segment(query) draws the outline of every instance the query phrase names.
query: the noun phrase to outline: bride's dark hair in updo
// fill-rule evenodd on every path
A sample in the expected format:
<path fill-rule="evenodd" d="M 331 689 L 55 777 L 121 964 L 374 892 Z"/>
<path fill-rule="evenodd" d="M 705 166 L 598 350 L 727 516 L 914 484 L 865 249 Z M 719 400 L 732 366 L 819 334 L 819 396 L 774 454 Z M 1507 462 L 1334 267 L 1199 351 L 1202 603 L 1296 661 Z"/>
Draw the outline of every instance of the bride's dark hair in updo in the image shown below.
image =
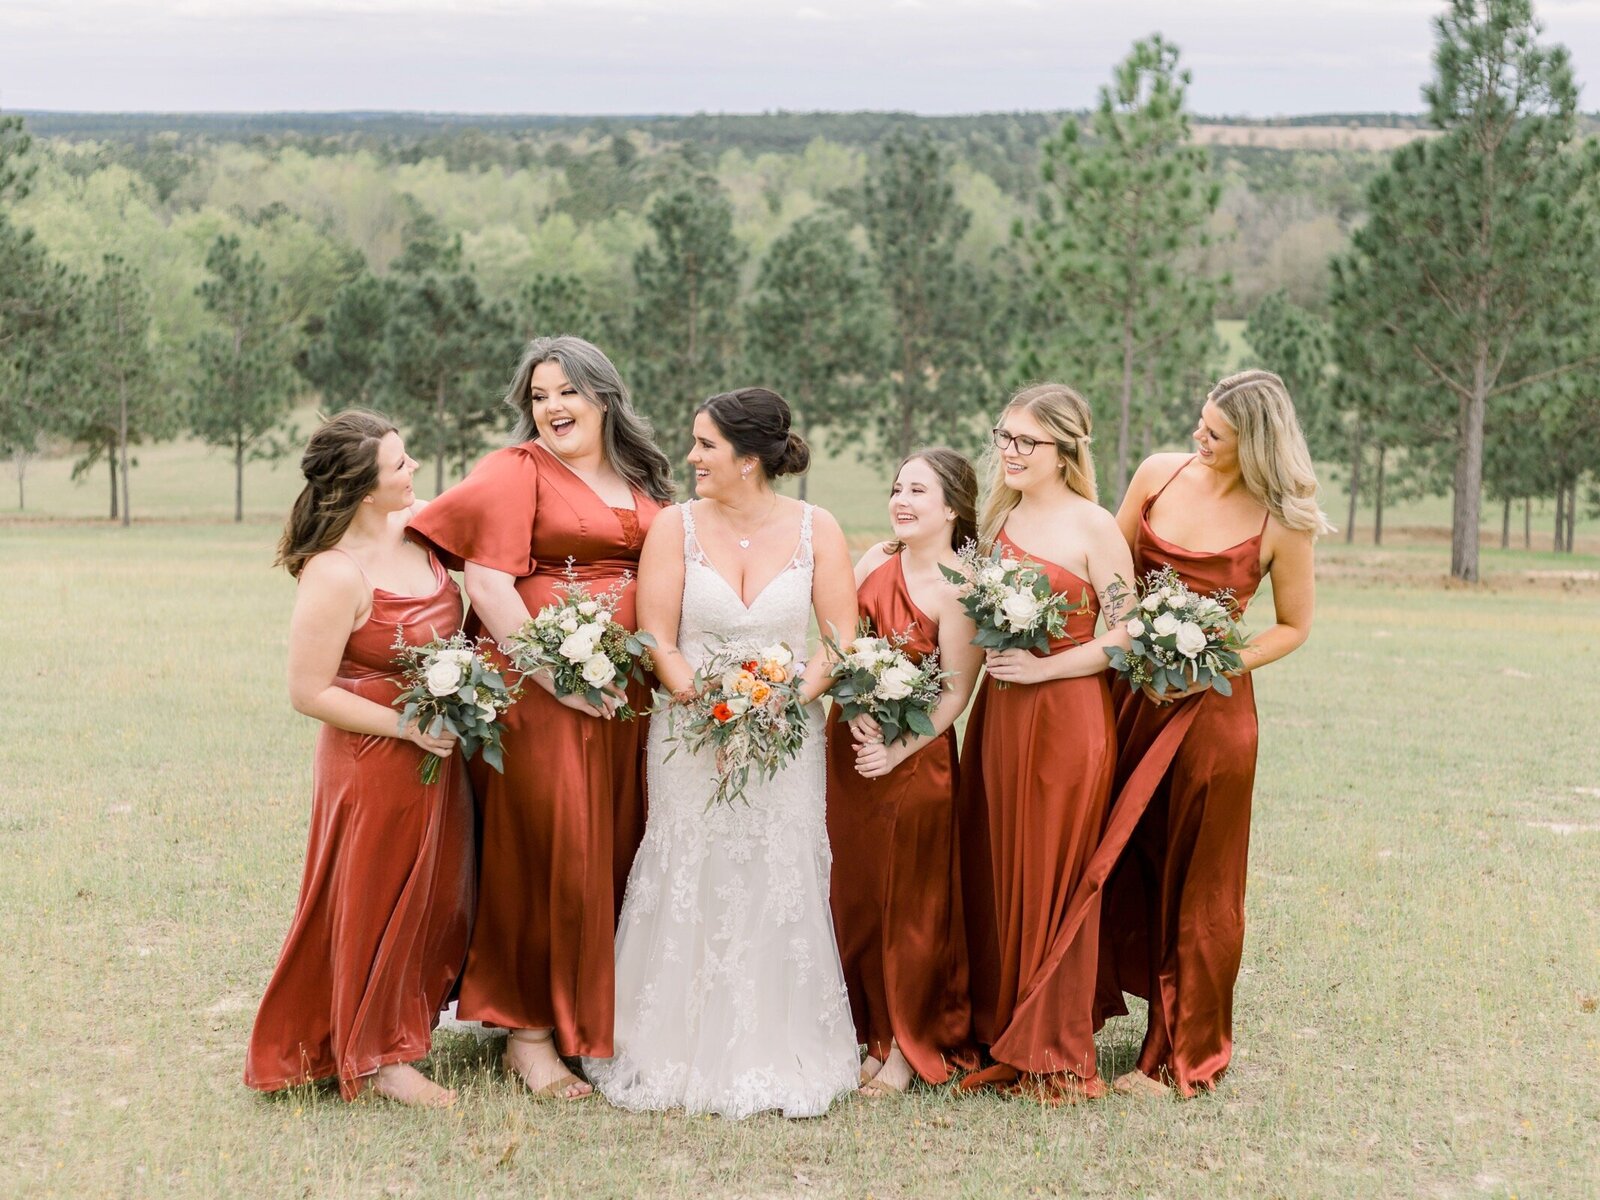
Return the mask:
<path fill-rule="evenodd" d="M 720 394 L 707 399 L 697 411 L 707 414 L 738 455 L 758 457 L 764 472 L 769 478 L 803 473 L 809 468 L 810 450 L 803 438 L 791 430 L 791 411 L 787 402 L 773 390 L 751 386 Z"/>

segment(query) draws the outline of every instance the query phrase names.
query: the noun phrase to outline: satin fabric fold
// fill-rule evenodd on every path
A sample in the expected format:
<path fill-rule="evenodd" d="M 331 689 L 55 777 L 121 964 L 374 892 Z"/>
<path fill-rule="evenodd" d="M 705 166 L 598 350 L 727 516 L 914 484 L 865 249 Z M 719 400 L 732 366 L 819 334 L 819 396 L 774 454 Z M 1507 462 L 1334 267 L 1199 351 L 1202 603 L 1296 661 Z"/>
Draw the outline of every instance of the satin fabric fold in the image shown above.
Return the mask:
<path fill-rule="evenodd" d="M 479 902 L 457 1007 L 459 1017 L 510 1028 L 552 1028 L 559 1053 L 602 1058 L 611 1056 L 614 1012 L 614 933 L 626 878 L 645 826 L 642 759 L 646 721 L 602 720 L 567 707 L 533 684 L 505 716 L 503 775 L 475 761 L 472 774 L 482 821 Z M 659 505 L 635 490 L 635 510 L 610 508 L 553 454 L 533 441 L 491 453 L 461 482 L 430 503 L 411 524 L 411 530 L 456 567 L 469 561 L 511 574 L 530 615 L 561 597 L 570 558 L 574 577 L 600 591 L 637 571 L 639 549 Z M 630 579 L 614 616 L 627 628 L 635 628 L 634 584 Z M 628 688 L 630 703 L 641 713 L 649 706 L 649 689 L 635 683 Z M 468 631 L 484 633 L 481 623 L 469 615 Z"/>
<path fill-rule="evenodd" d="M 969 1069 L 976 1061 L 971 1041 L 965 941 L 956 846 L 956 737 L 950 729 L 881 778 L 866 780 L 855 769 L 855 742 L 836 704 L 828 722 L 828 833 L 834 859 L 830 900 L 858 1040 L 882 1062 L 895 1042 L 919 1077 L 932 1084 L 947 1081 L 953 1065 Z M 858 589 L 859 610 L 879 636 L 905 635 L 905 652 L 916 662 L 938 649 L 938 625 L 914 605 L 905 583 L 901 556 L 896 554 L 873 571 Z"/>
<path fill-rule="evenodd" d="M 419 782 L 423 751 L 405 739 L 357 734 L 325 725 L 319 730 L 313 763 L 312 811 L 305 866 L 294 918 L 252 1028 L 244 1072 L 246 1085 L 264 1092 L 335 1076 L 345 1099 L 358 1094 L 362 1079 L 381 1066 L 424 1058 L 430 1049 L 430 1033 L 464 962 L 473 901 L 472 802 L 459 756 L 446 758 L 434 785 Z M 412 645 L 452 633 L 461 626 L 460 592 L 435 560 L 436 591 L 427 597 L 403 597 L 374 589 L 371 616 L 349 638 L 335 684 L 387 707 L 397 694 L 392 645 L 398 627 Z"/>
<path fill-rule="evenodd" d="M 1149 1001 L 1148 1026 L 1136 1067 L 1147 1075 L 1170 1083 L 1185 1097 L 1215 1085 L 1231 1061 L 1233 992 L 1242 956 L 1250 813 L 1257 754 L 1258 729 L 1251 676 L 1233 679 L 1231 697 L 1210 691 L 1161 707 L 1119 683 L 1115 687 L 1119 757 L 1117 794 L 1095 873 L 1109 867 L 1103 888 L 1097 1022 L 1125 1012 L 1124 991 Z M 1242 610 L 1260 585 L 1261 534 L 1220 552 L 1194 552 L 1161 539 L 1150 526 L 1148 514 L 1167 484 L 1144 503 L 1134 547 L 1135 568 L 1141 575 L 1169 564 L 1196 593 L 1231 589 Z"/>
<path fill-rule="evenodd" d="M 1097 1085 L 1093 1013 L 1097 950 L 1097 896 L 1084 914 L 1073 905 L 1104 825 L 1116 756 L 1109 689 L 1105 675 L 1097 675 L 1003 688 L 986 677 L 968 723 L 963 747 L 960 791 L 962 887 L 969 955 L 975 1037 L 999 1064 L 1034 1076 L 1067 1072 Z M 1089 608 L 1069 618 L 1067 637 L 1051 643 L 1051 654 L 1093 638 L 1098 607 L 1092 586 L 1065 568 L 1030 555 L 1002 533 L 1001 538 L 1018 557 L 1029 557 L 1046 568 L 1053 590 L 1089 598 Z M 1003 1070 L 991 1073 L 999 1083 L 1016 1077 Z"/>

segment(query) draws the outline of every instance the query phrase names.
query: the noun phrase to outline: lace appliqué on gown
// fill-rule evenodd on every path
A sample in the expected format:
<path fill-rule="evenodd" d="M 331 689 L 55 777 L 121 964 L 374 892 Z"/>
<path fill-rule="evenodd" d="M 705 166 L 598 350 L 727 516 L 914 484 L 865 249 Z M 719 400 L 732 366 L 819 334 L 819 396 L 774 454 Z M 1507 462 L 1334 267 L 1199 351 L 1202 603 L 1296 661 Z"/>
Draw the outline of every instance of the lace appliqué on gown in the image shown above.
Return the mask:
<path fill-rule="evenodd" d="M 793 1118 L 819 1115 L 858 1082 L 857 1046 L 828 903 L 831 857 L 824 818 L 825 752 L 820 706 L 812 707 L 812 737 L 773 781 L 751 781 L 747 804 L 705 810 L 715 784 L 713 755 L 679 751 L 668 761 L 668 718 L 653 720 L 648 743 L 649 812 L 645 836 L 630 873 L 616 942 L 615 1058 L 584 1061 L 587 1074 L 611 1103 L 634 1110 L 680 1108 L 738 1119 L 771 1109 Z M 799 543 L 790 564 L 747 606 L 705 558 L 696 537 L 691 503 L 680 504 L 685 530 L 685 579 L 678 645 L 692 666 L 726 642 L 760 644 L 784 640 L 801 655 L 809 624 L 812 583 L 812 508 L 805 509 Z"/>

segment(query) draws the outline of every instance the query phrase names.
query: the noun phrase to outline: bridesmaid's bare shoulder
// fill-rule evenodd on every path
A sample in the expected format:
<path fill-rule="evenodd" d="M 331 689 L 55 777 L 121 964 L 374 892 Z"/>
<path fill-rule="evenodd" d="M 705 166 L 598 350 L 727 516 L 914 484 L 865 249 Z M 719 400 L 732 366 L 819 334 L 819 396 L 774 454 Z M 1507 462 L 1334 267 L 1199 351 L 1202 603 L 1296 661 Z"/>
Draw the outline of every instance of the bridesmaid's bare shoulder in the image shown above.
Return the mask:
<path fill-rule="evenodd" d="M 683 513 L 679 504 L 669 504 L 664 506 L 653 516 L 645 536 L 645 544 L 658 543 L 665 541 L 681 541 L 684 531 Z"/>
<path fill-rule="evenodd" d="M 350 555 L 340 550 L 327 549 L 308 558 L 302 567 L 298 580 L 301 589 L 308 587 L 327 593 L 347 593 L 364 596 L 368 589 L 361 569 Z"/>
<path fill-rule="evenodd" d="M 1144 459 L 1136 469 L 1124 494 L 1124 503 L 1133 500 L 1141 502 L 1166 484 L 1193 455 L 1186 452 L 1159 452 Z"/>
<path fill-rule="evenodd" d="M 869 547 L 855 564 L 854 570 L 856 583 L 858 587 L 876 570 L 886 562 L 890 556 L 888 548 L 891 542 L 878 542 Z"/>

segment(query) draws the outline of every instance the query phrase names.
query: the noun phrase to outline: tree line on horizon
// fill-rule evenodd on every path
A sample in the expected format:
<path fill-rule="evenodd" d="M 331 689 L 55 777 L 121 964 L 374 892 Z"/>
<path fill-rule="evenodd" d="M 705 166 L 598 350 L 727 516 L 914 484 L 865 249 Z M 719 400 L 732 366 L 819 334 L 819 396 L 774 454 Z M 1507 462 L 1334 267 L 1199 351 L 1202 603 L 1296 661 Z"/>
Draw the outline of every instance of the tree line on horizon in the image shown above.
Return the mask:
<path fill-rule="evenodd" d="M 1579 508 L 1600 502 L 1600 333 L 1589 271 L 1600 236 L 1600 145 L 1580 135 L 1572 68 L 1564 48 L 1542 44 L 1529 0 L 1455 0 L 1436 24 L 1435 77 L 1424 93 L 1432 136 L 1331 173 L 1326 157 L 1217 152 L 1194 144 L 1179 51 L 1158 35 L 1136 42 L 1088 115 L 1059 118 L 1044 137 L 977 122 L 936 132 L 897 119 L 863 152 L 812 135 L 800 153 L 713 161 L 705 148 L 638 134 L 508 142 L 474 131 L 452 130 L 463 181 L 442 183 L 419 152 L 411 176 L 421 188 L 472 187 L 479 207 L 540 208 L 551 261 L 463 224 L 409 194 L 393 234 L 356 206 L 370 177 L 352 172 L 348 148 L 327 159 L 347 174 L 342 220 L 366 246 L 327 235 L 334 221 L 305 151 L 274 150 L 299 199 L 161 217 L 144 196 L 174 205 L 229 160 L 183 139 L 68 147 L 34 144 L 20 118 L 0 118 L 0 450 L 16 465 L 20 508 L 27 461 L 51 443 L 75 447 L 79 472 L 106 464 L 113 516 L 128 523 L 130 447 L 189 433 L 231 455 L 240 518 L 245 463 L 284 454 L 295 400 L 314 391 L 326 409 L 364 403 L 391 413 L 440 488 L 506 432 L 503 384 L 529 335 L 575 331 L 605 347 L 625 371 L 641 408 L 668 437 L 707 394 L 757 378 L 790 397 L 809 437 L 888 463 L 928 441 L 976 449 L 1005 394 L 1030 379 L 1061 378 L 1091 398 L 1106 501 L 1114 506 L 1139 455 L 1182 438 L 1223 357 L 1215 320 L 1239 313 L 1255 361 L 1285 376 L 1318 461 L 1341 467 L 1352 524 L 1358 501 L 1377 500 L 1376 538 L 1386 497 L 1453 493 L 1452 574 L 1476 580 L 1482 499 L 1502 506 L 1502 544 L 1510 544 L 1513 507 L 1555 498 L 1555 547 L 1570 551 Z M 1299 210 L 1309 177 L 1349 227 L 1283 251 L 1288 286 L 1262 291 L 1261 246 L 1228 236 L 1255 203 Z M 562 176 L 560 192 L 504 191 L 507 149 Z M 63 252 L 96 219 L 134 250 L 87 262 Z M 180 275 L 173 246 L 204 260 L 199 274 Z M 43 165 L 53 199 L 27 201 Z"/>

